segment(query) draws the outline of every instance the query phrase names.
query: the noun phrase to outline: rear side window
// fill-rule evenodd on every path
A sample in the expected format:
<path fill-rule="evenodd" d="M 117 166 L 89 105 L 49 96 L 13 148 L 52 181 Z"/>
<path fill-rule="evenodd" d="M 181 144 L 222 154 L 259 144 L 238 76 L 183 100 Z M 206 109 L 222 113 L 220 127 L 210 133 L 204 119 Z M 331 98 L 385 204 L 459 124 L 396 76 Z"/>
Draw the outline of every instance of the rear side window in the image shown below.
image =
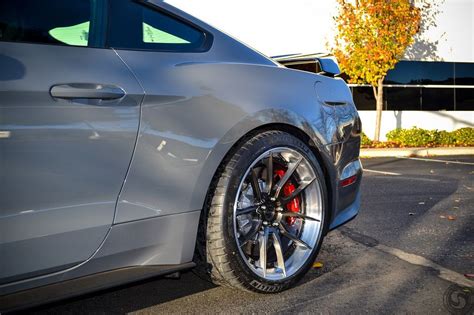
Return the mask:
<path fill-rule="evenodd" d="M 60 0 L 0 0 L 0 41 L 33 43 L 62 45 L 85 46 L 90 46 L 91 42 L 91 16 L 94 12 L 97 2 L 102 0 L 76 0 L 72 1 Z"/>
<path fill-rule="evenodd" d="M 115 0 L 110 3 L 111 5 L 108 44 L 111 47 L 122 49 L 152 50 L 163 51 L 198 51 L 204 48 L 206 40 L 206 34 L 197 28 L 181 20 L 152 7 L 133 1 L 120 1 Z"/>

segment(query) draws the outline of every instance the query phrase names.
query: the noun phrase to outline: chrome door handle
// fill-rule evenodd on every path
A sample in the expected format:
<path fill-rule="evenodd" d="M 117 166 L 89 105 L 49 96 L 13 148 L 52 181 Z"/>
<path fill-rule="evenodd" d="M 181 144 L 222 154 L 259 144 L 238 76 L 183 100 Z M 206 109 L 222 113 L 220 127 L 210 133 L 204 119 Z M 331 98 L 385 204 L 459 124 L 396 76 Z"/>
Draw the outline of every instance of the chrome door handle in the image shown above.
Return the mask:
<path fill-rule="evenodd" d="M 50 92 L 51 96 L 55 98 L 68 99 L 97 99 L 108 100 L 119 99 L 126 95 L 125 91 L 121 88 L 117 86 L 111 85 L 100 84 L 82 83 L 71 83 L 69 84 L 61 84 L 52 86 Z"/>

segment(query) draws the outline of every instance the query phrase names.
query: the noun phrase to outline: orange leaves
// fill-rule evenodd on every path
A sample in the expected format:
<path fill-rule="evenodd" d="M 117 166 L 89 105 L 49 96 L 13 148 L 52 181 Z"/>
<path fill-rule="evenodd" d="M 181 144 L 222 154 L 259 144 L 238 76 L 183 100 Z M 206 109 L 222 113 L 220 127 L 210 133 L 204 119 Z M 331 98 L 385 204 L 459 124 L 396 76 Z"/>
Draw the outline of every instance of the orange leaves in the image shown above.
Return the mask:
<path fill-rule="evenodd" d="M 315 268 L 323 268 L 323 266 L 324 266 L 322 262 L 314 262 L 312 267 Z"/>
<path fill-rule="evenodd" d="M 337 0 L 339 7 L 339 15 L 335 18 L 337 33 L 333 53 L 338 59 L 342 70 L 349 75 L 352 83 L 366 83 L 376 86 L 379 79 L 387 73 L 403 55 L 406 49 L 413 42 L 413 37 L 418 30 L 420 19 L 420 9 L 412 6 L 409 0 Z"/>

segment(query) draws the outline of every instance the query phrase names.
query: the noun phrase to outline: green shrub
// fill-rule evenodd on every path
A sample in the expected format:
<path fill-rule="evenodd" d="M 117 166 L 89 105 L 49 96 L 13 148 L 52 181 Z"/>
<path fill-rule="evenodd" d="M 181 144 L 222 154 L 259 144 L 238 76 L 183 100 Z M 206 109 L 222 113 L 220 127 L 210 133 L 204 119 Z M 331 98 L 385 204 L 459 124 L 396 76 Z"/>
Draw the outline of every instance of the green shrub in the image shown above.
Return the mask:
<path fill-rule="evenodd" d="M 421 147 L 444 146 L 474 146 L 474 128 L 462 128 L 451 132 L 435 130 L 427 130 L 415 127 L 408 129 L 396 129 L 388 132 L 386 136 L 388 141 L 402 147 Z"/>
<path fill-rule="evenodd" d="M 401 138 L 401 133 L 402 133 L 404 129 L 403 129 L 398 128 L 391 131 L 386 134 L 386 138 L 390 141 L 398 142 L 397 140 Z"/>
<path fill-rule="evenodd" d="M 417 147 L 426 146 L 431 146 L 436 145 L 438 132 L 437 130 L 426 130 L 414 127 L 410 129 L 397 129 L 388 133 L 387 136 L 388 141 L 392 141 L 399 144 L 401 146 Z"/>
<path fill-rule="evenodd" d="M 367 135 L 363 132 L 362 131 L 361 138 L 361 145 L 364 146 L 370 146 L 372 144 L 372 140 L 369 139 Z"/>
<path fill-rule="evenodd" d="M 451 132 L 455 140 L 455 144 L 461 146 L 474 146 L 474 128 L 469 128 L 468 127 L 464 128 L 458 129 L 452 132 Z"/>
<path fill-rule="evenodd" d="M 456 138 L 453 133 L 455 132 L 450 132 L 446 131 L 442 130 L 444 131 L 439 131 L 438 136 L 438 143 L 439 145 L 448 146 L 454 146 L 456 143 Z"/>

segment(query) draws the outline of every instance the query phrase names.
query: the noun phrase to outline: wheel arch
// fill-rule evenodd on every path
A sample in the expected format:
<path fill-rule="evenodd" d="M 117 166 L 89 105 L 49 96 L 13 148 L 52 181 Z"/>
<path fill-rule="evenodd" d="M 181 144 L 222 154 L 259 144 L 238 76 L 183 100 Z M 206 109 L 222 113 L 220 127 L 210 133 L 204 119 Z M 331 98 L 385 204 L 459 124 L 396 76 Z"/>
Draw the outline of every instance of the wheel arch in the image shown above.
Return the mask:
<path fill-rule="evenodd" d="M 331 165 L 329 155 L 323 151 L 305 131 L 293 125 L 286 123 L 267 123 L 254 128 L 248 131 L 237 140 L 233 144 L 227 151 L 214 171 L 213 175 L 205 195 L 199 222 L 198 233 L 196 240 L 196 248 L 193 260 L 198 263 L 205 261 L 205 257 L 199 251 L 205 250 L 205 238 L 207 211 L 212 197 L 210 193 L 215 187 L 218 176 L 227 162 L 243 143 L 257 134 L 267 131 L 282 131 L 290 134 L 307 144 L 315 156 L 319 163 L 323 173 L 328 195 L 328 219 L 322 233 L 327 234 L 335 207 L 335 186 L 332 184 L 334 176 L 330 171 Z M 200 267 L 206 268 L 205 264 L 200 264 Z"/>
<path fill-rule="evenodd" d="M 333 200 L 335 189 L 332 184 L 333 182 L 333 175 L 330 174 L 331 163 L 329 158 L 325 156 L 324 152 L 321 147 L 317 145 L 313 139 L 303 130 L 293 125 L 285 123 L 270 123 L 258 127 L 251 130 L 238 140 L 232 147 L 221 162 L 223 164 L 236 149 L 247 139 L 261 132 L 273 130 L 286 132 L 294 136 L 303 142 L 308 145 L 308 146 L 316 157 L 319 163 L 323 173 L 328 195 L 329 217 L 328 223 L 331 221 L 331 216 L 334 210 L 335 200 Z M 218 174 L 218 168 L 213 177 L 213 182 Z M 209 190 L 207 195 L 209 194 Z"/>

